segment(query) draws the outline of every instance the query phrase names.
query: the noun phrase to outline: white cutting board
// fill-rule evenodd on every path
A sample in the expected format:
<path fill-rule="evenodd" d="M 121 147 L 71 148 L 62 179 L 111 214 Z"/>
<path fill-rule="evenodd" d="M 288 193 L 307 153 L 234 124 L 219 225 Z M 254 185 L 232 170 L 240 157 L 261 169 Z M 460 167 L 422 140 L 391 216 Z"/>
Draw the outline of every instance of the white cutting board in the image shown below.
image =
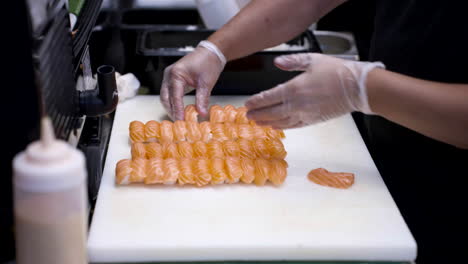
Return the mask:
<path fill-rule="evenodd" d="M 89 257 L 92 262 L 165 261 L 277 260 L 374 260 L 413 261 L 416 255 L 416 244 L 376 168 L 350 115 L 320 124 L 299 129 L 286 130 L 285 146 L 289 165 L 287 179 L 282 186 L 227 185 L 198 188 L 173 186 L 118 186 L 114 185 L 115 165 L 118 160 L 131 157 L 128 136 L 128 124 L 134 120 L 147 121 L 152 119 L 161 120 L 165 112 L 157 96 L 139 96 L 118 105 L 116 113 L 100 189 L 88 240 Z M 322 166 L 328 170 L 356 173 L 355 183 L 348 191 L 320 186 L 308 181 L 306 176 L 309 171 Z M 213 97 L 210 103 L 242 105 L 246 97 L 235 96 Z M 193 103 L 194 98 L 188 96 L 185 103 Z"/>

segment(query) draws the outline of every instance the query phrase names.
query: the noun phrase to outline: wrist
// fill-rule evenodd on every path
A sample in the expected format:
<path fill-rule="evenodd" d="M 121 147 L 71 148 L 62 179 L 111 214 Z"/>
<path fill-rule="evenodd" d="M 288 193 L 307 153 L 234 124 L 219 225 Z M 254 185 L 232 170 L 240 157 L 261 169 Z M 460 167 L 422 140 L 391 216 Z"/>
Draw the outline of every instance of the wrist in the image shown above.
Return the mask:
<path fill-rule="evenodd" d="M 213 43 L 209 41 L 205 40 L 203 41 L 202 41 L 197 45 L 200 47 L 202 47 L 206 49 L 212 53 L 218 58 L 221 63 L 223 69 L 227 61 L 225 56 L 221 50 Z"/>
<path fill-rule="evenodd" d="M 366 79 L 366 83 L 365 83 L 367 95 L 368 105 L 370 109 L 373 114 L 381 115 L 382 113 L 381 109 L 380 109 L 382 98 L 381 99 L 382 93 L 383 92 L 379 92 L 379 86 L 380 88 L 379 81 L 379 77 L 384 70 L 385 69 L 374 69 L 368 73 L 368 75 Z"/>
<path fill-rule="evenodd" d="M 371 63 L 365 63 L 361 69 L 361 73 L 357 81 L 359 89 L 360 99 L 360 105 L 359 109 L 362 113 L 369 114 L 376 114 L 370 103 L 369 96 L 369 83 L 368 81 L 369 77 L 373 76 L 376 69 L 385 69 L 384 63 L 378 62 L 373 62 Z"/>

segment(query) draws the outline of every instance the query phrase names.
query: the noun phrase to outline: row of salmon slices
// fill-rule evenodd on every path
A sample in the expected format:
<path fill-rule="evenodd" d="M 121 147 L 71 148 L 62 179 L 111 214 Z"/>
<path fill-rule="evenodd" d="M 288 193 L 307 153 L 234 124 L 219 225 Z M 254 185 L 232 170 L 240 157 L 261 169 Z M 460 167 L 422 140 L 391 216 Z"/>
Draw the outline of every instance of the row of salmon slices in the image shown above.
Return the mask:
<path fill-rule="evenodd" d="M 259 186 L 265 185 L 269 181 L 275 185 L 281 185 L 286 178 L 288 165 L 286 161 L 282 159 L 253 159 L 233 157 L 219 158 L 201 158 L 169 158 L 165 159 L 157 158 L 146 159 L 142 158 L 120 160 L 116 166 L 116 184 L 142 183 L 147 184 L 166 184 L 195 185 L 199 187 L 203 186 L 227 183 L 231 184 L 240 182 L 248 184 L 254 183 Z"/>
<path fill-rule="evenodd" d="M 212 140 L 208 142 L 198 141 L 191 143 L 187 141 L 156 143 L 158 142 L 144 143 L 133 143 L 131 150 L 132 158 L 181 158 L 179 157 L 188 158 L 206 157 L 211 158 L 223 158 L 227 156 L 249 158 L 263 158 L 268 159 L 273 158 L 284 159 L 287 153 L 281 140 L 277 139 L 269 139 L 257 138 L 259 139 L 249 140 L 243 139 L 222 141 Z"/>
<path fill-rule="evenodd" d="M 237 108 L 231 105 L 226 105 L 223 107 L 219 105 L 211 105 L 209 112 L 209 121 L 212 123 L 230 123 L 247 124 L 250 122 L 246 115 L 247 111 L 247 107 L 241 107 Z M 185 107 L 184 116 L 185 114 L 184 121 L 197 122 L 199 121 L 198 113 L 196 109 L 195 105 L 192 104 Z"/>
<path fill-rule="evenodd" d="M 270 127 L 263 126 L 259 126 L 253 123 L 244 124 L 228 123 L 213 123 L 205 121 L 200 123 L 185 121 L 177 121 L 173 122 L 165 120 L 161 122 L 151 120 L 145 124 L 139 121 L 134 121 L 130 123 L 129 128 L 130 141 L 134 143 L 141 142 L 160 142 L 183 141 L 187 141 L 191 142 L 200 141 L 208 142 L 212 139 L 223 141 L 231 139 L 239 139 L 239 138 L 251 140 L 257 138 L 275 138 L 280 139 L 285 137 L 283 130 L 276 130 Z"/>

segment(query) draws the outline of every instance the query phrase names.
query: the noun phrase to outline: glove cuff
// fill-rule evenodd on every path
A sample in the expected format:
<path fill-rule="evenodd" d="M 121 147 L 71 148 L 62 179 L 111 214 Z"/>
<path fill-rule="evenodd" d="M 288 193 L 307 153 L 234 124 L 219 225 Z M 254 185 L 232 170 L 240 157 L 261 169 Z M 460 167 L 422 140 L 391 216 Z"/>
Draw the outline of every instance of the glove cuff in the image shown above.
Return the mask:
<path fill-rule="evenodd" d="M 215 54 L 219 59 L 222 65 L 222 67 L 223 69 L 227 61 L 224 55 L 219 49 L 216 45 L 209 41 L 205 40 L 203 41 L 202 41 L 197 45 L 203 47 Z"/>
<path fill-rule="evenodd" d="M 370 108 L 368 100 L 367 89 L 366 85 L 367 77 L 369 72 L 376 68 L 380 68 L 385 69 L 385 65 L 381 62 L 373 62 L 371 63 L 366 63 L 362 69 L 361 68 L 361 73 L 359 77 L 358 84 L 360 92 L 360 97 L 361 101 L 360 108 L 362 109 L 358 109 L 363 113 L 368 114 L 374 114 Z"/>

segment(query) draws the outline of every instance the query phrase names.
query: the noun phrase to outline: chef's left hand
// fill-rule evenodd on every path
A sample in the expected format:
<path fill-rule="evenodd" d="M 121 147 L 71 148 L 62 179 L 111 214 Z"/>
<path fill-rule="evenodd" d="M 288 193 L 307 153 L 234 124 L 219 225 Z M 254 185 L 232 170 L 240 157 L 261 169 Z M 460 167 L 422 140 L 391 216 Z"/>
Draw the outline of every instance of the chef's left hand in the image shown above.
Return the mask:
<path fill-rule="evenodd" d="M 274 64 L 282 70 L 293 71 L 305 71 L 289 81 L 255 95 L 248 99 L 245 105 L 249 110 L 247 114 L 248 118 L 254 120 L 260 125 L 269 125 L 279 129 L 294 128 L 309 125 L 334 118 L 354 111 L 358 111 L 370 114 L 373 113 L 369 107 L 365 86 L 367 74 L 376 67 L 385 67 L 380 63 L 360 62 L 344 60 L 329 56 L 315 53 L 303 53 L 277 57 Z"/>

